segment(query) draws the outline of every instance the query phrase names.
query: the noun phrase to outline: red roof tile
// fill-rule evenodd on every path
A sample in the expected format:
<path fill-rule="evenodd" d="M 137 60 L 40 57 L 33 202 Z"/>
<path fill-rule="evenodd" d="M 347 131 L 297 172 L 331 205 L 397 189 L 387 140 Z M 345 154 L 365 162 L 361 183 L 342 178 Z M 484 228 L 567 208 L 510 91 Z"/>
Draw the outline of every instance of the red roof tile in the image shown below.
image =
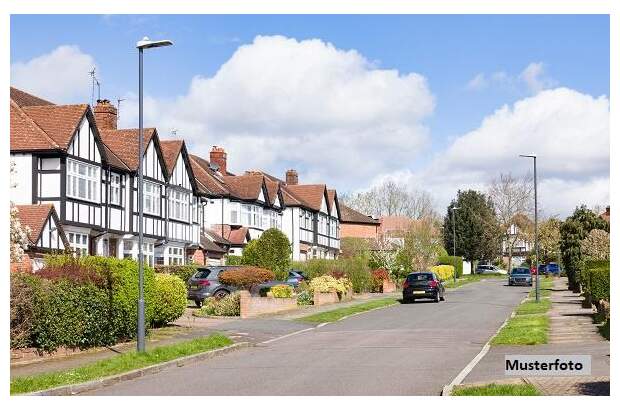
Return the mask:
<path fill-rule="evenodd" d="M 322 203 L 325 193 L 326 189 L 325 185 L 319 184 L 314 185 L 286 185 L 286 189 L 289 191 L 304 205 L 315 211 L 320 211 Z"/>
<path fill-rule="evenodd" d="M 58 144 L 52 139 L 27 115 L 23 111 L 15 101 L 11 100 L 10 103 L 10 147 L 11 151 L 27 151 L 40 150 L 59 149 Z"/>
<path fill-rule="evenodd" d="M 52 204 L 37 204 L 33 205 L 16 205 L 18 212 L 18 217 L 21 223 L 22 224 L 30 228 L 30 232 L 28 238 L 32 245 L 36 244 L 47 221 L 51 216 L 50 214 L 55 211 Z"/>
<path fill-rule="evenodd" d="M 221 225 L 217 224 L 212 226 L 212 231 L 217 232 L 223 232 L 223 237 L 227 240 L 233 245 L 244 245 L 247 238 L 249 234 L 249 230 L 247 227 L 239 226 Z"/>
<path fill-rule="evenodd" d="M 139 129 L 122 129 L 118 130 L 108 129 L 99 130 L 103 142 L 108 149 L 126 165 L 128 169 L 134 171 L 138 169 L 138 137 Z M 145 128 L 143 142 L 143 156 L 150 141 L 156 134 L 156 128 Z"/>
<path fill-rule="evenodd" d="M 18 89 L 14 87 L 10 87 L 10 99 L 12 100 L 21 107 L 28 106 L 52 105 L 54 104 L 50 102 Z"/>
<path fill-rule="evenodd" d="M 160 140 L 160 144 L 162 152 L 166 166 L 170 173 L 171 173 L 174 168 L 176 164 L 177 159 L 180 153 L 183 146 L 183 140 Z"/>
<path fill-rule="evenodd" d="M 341 218 L 342 223 L 354 223 L 367 224 L 378 225 L 381 223 L 379 219 L 375 219 L 370 216 L 365 215 L 345 205 L 340 204 Z"/>
<path fill-rule="evenodd" d="M 221 176 L 219 176 L 209 168 L 209 163 L 202 158 L 192 154 L 189 154 L 190 162 L 194 175 L 197 180 L 207 191 L 206 193 L 210 193 L 218 195 L 228 195 L 229 193 L 228 189 L 223 181 Z"/>
<path fill-rule="evenodd" d="M 82 119 L 89 108 L 87 104 L 80 104 L 78 105 L 55 105 L 27 106 L 21 107 L 23 111 L 30 119 L 36 123 L 38 127 L 62 149 L 67 149 L 67 148 L 79 126 Z"/>
<path fill-rule="evenodd" d="M 262 175 L 258 174 L 245 174 L 247 175 L 231 176 L 226 176 L 222 178 L 228 187 L 231 195 L 239 199 L 246 200 L 257 200 L 262 190 L 264 179 Z"/>

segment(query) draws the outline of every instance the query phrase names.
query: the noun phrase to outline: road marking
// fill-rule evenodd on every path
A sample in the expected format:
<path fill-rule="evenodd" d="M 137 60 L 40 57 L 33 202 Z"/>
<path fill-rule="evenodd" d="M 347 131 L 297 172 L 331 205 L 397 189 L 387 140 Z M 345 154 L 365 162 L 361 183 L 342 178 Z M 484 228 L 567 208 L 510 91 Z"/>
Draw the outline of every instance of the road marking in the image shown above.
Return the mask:
<path fill-rule="evenodd" d="M 315 327 L 312 327 L 308 328 L 297 331 L 287 334 L 259 343 L 260 344 L 267 344 L 273 342 L 292 336 L 306 332 L 315 329 Z"/>
<path fill-rule="evenodd" d="M 490 349 L 490 342 L 501 330 L 515 314 L 514 310 L 509 317 L 505 319 L 505 320 L 495 333 L 487 342 L 483 347 L 481 351 L 470 361 L 452 381 L 451 383 L 443 387 L 441 394 L 443 396 L 450 396 L 451 393 L 454 387 L 455 386 L 462 383 L 462 382 L 473 369 L 482 359 L 487 353 Z"/>

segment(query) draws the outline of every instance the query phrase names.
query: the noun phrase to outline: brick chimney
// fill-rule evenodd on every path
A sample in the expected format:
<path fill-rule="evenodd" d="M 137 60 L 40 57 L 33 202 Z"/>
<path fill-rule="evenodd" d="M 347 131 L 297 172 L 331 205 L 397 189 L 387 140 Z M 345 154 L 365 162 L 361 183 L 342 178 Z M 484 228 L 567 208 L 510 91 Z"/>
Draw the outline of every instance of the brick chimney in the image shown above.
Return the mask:
<path fill-rule="evenodd" d="M 226 169 L 227 161 L 227 155 L 225 150 L 221 147 L 213 146 L 210 152 L 210 163 L 219 166 L 219 172 L 223 175 L 227 175 L 227 167 Z"/>
<path fill-rule="evenodd" d="M 99 129 L 117 129 L 117 108 L 112 105 L 108 99 L 104 99 L 102 100 L 97 100 L 97 104 L 94 108 L 94 113 L 96 124 Z"/>
<path fill-rule="evenodd" d="M 285 180 L 287 185 L 297 185 L 298 183 L 298 174 L 296 170 L 292 169 L 286 171 L 286 175 Z"/>

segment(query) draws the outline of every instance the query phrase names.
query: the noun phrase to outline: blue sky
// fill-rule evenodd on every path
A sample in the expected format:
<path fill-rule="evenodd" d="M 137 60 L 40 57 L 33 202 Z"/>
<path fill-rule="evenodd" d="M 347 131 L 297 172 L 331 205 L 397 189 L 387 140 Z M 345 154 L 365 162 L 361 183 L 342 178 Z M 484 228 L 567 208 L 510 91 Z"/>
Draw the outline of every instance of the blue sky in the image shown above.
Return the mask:
<path fill-rule="evenodd" d="M 231 58 L 240 45 L 251 44 L 255 37 L 277 35 L 298 40 L 319 39 L 343 51 L 355 50 L 379 70 L 398 70 L 399 74 L 417 73 L 426 79 L 428 88 L 434 99 L 434 110 L 420 118 L 418 124 L 426 128 L 426 143 L 419 146 L 428 154 L 412 157 L 417 163 L 429 165 L 435 155 L 440 155 L 462 136 L 480 127 L 483 120 L 505 104 L 509 105 L 537 94 L 523 82 L 523 72 L 531 63 L 541 63 L 544 71 L 537 76 L 544 84 L 541 89 L 563 87 L 594 98 L 609 95 L 609 18 L 605 15 L 482 15 L 460 16 L 455 15 L 309 16 L 270 15 L 264 16 L 211 16 L 197 15 L 149 16 L 13 15 L 11 19 L 11 63 L 26 63 L 63 45 L 78 45 L 80 52 L 92 57 L 97 64 L 104 97 L 113 99 L 136 92 L 137 60 L 134 43 L 144 35 L 154 38 L 169 38 L 175 42 L 174 47 L 147 54 L 146 93 L 155 100 L 168 101 L 188 94 L 193 76 L 210 78 Z M 86 84 L 67 100 L 58 102 L 85 102 L 91 93 Z M 299 164 L 309 177 L 321 174 L 312 170 L 311 164 Z M 418 172 L 416 166 L 408 167 L 401 164 L 393 172 Z M 477 75 L 485 79 L 483 86 L 475 87 L 470 83 Z M 362 188 L 364 183 L 343 182 L 349 190 Z M 279 161 L 264 166 L 289 165 Z"/>

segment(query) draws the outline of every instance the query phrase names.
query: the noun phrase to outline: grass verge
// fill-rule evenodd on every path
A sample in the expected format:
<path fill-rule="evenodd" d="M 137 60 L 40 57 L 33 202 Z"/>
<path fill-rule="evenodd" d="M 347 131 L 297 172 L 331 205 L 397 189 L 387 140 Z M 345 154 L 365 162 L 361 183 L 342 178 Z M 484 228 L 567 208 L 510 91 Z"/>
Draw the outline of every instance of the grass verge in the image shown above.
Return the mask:
<path fill-rule="evenodd" d="M 503 274 L 471 274 L 469 275 L 465 275 L 457 279 L 456 283 L 452 280 L 446 280 L 444 284 L 444 288 L 453 288 L 462 286 L 471 283 L 477 282 L 483 279 L 495 278 L 496 279 L 498 278 L 507 279 L 507 275 Z"/>
<path fill-rule="evenodd" d="M 534 386 L 527 384 L 497 384 L 493 383 L 485 386 L 459 387 L 456 387 L 451 394 L 453 396 L 536 396 L 541 395 Z"/>
<path fill-rule="evenodd" d="M 314 323 L 334 322 L 346 316 L 378 308 L 392 305 L 398 303 L 398 299 L 392 298 L 383 298 L 348 307 L 340 308 L 303 317 L 298 319 L 300 321 Z"/>
<path fill-rule="evenodd" d="M 547 343 L 549 324 L 549 319 L 546 314 L 531 314 L 527 315 L 518 315 L 510 319 L 506 325 L 500 331 L 491 341 L 491 345 L 531 345 Z"/>
<path fill-rule="evenodd" d="M 519 305 L 519 306 L 516 310 L 516 314 L 519 315 L 537 314 L 546 313 L 550 309 L 551 305 L 551 301 L 547 298 L 542 298 L 538 303 L 533 299 L 529 299 L 525 302 Z"/>
<path fill-rule="evenodd" d="M 540 284 L 540 296 L 542 297 L 546 297 L 550 296 L 552 291 L 553 285 L 553 278 L 542 277 Z M 529 296 L 531 297 L 535 297 L 535 283 L 534 281 L 533 289 L 530 291 Z"/>
<path fill-rule="evenodd" d="M 155 348 L 144 353 L 130 352 L 65 371 L 46 373 L 33 376 L 16 378 L 10 381 L 10 394 L 18 394 L 38 391 L 60 386 L 85 382 L 123 373 L 128 371 L 146 367 L 179 358 L 231 345 L 232 341 L 228 337 L 218 334 L 214 334 L 207 337 L 198 338 L 185 342 Z"/>

